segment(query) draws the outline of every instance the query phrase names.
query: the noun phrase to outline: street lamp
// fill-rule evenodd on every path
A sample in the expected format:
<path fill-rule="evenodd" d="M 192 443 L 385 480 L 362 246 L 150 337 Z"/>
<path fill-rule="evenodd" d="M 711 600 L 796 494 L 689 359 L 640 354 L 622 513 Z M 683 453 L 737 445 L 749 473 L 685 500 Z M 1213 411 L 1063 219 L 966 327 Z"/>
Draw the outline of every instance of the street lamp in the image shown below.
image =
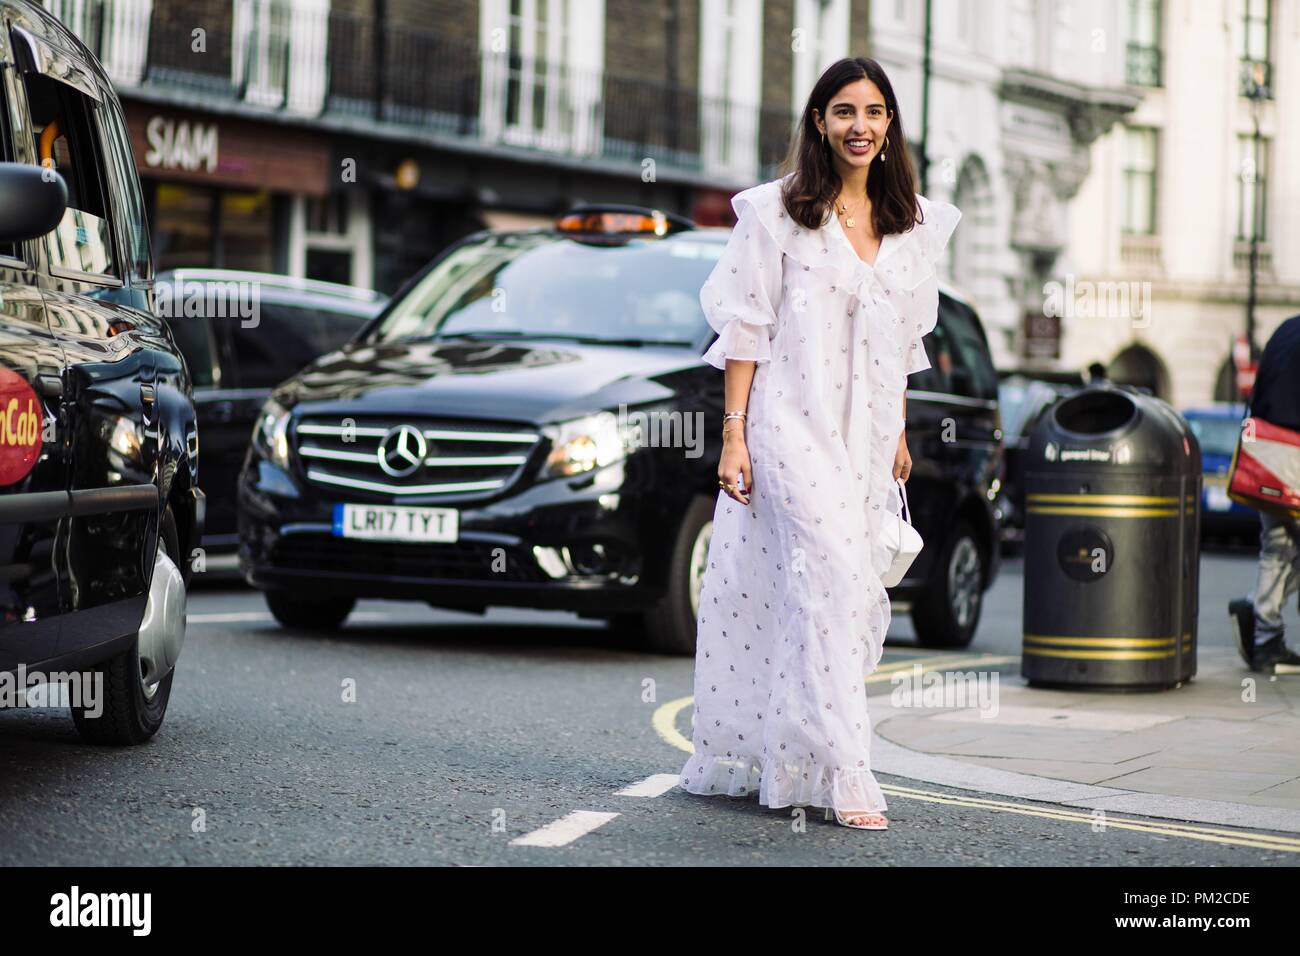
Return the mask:
<path fill-rule="evenodd" d="M 1257 357 L 1255 342 L 1255 309 L 1256 305 L 1260 208 L 1259 170 L 1261 151 L 1260 111 L 1262 102 L 1269 97 L 1270 92 L 1265 80 L 1265 64 L 1259 61 L 1248 63 L 1249 75 L 1243 78 L 1242 92 L 1250 102 L 1253 124 L 1253 146 L 1251 174 L 1251 201 L 1252 205 L 1248 295 L 1246 309 L 1246 342 L 1251 360 Z"/>
<path fill-rule="evenodd" d="M 929 139 L 928 141 L 932 66 L 933 37 L 932 28 L 932 0 L 925 0 L 923 34 L 922 95 L 919 137 L 919 144 L 914 143 L 913 148 L 919 147 L 917 159 L 919 168 L 920 190 L 923 195 L 928 194 L 929 158 Z"/>

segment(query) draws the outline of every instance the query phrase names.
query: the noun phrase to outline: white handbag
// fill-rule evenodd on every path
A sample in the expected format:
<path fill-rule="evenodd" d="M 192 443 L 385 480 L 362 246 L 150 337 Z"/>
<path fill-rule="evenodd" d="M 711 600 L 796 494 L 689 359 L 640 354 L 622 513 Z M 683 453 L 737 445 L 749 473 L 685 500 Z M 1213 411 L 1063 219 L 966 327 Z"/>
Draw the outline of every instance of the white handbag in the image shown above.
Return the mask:
<path fill-rule="evenodd" d="M 885 587 L 892 587 L 898 584 L 923 547 L 923 539 L 911 523 L 911 517 L 907 502 L 904 482 L 895 478 L 900 493 L 901 503 L 896 519 L 892 516 L 887 514 L 882 524 L 883 543 L 891 557 L 890 566 L 882 577 L 882 582 Z"/>

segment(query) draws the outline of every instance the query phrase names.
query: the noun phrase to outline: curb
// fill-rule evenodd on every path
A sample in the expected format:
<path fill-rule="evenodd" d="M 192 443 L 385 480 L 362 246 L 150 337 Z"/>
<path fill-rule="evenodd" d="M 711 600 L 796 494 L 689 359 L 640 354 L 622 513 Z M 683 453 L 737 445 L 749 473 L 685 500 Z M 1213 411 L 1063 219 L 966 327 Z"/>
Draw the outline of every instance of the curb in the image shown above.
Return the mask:
<path fill-rule="evenodd" d="M 1081 809 L 1097 809 L 1180 821 L 1300 834 L 1300 810 L 1294 810 L 1133 791 L 1055 779 L 968 763 L 946 756 L 939 756 L 911 750 L 884 738 L 873 728 L 871 759 L 873 771 L 969 791 L 1047 802 Z"/>

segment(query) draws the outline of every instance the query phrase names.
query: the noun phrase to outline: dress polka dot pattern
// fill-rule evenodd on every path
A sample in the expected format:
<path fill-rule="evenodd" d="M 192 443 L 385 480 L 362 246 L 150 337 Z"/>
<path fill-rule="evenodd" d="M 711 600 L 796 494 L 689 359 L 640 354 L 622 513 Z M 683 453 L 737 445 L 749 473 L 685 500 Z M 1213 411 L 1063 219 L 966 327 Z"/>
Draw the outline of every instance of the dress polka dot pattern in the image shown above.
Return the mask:
<path fill-rule="evenodd" d="M 719 491 L 700 602 L 694 684 L 693 753 L 680 772 L 679 785 L 693 794 L 757 794 L 761 803 L 772 808 L 813 805 L 847 811 L 884 811 L 887 804 L 869 765 L 870 726 L 863 678 L 878 666 L 891 618 L 889 600 L 880 578 L 890 559 L 881 542 L 881 519 L 901 505 L 891 472 L 902 423 L 902 399 L 909 373 L 930 367 L 921 339 L 936 325 L 938 298 L 935 264 L 961 216 L 953 205 L 917 196 L 924 218 L 907 233 L 884 236 L 873 266 L 862 262 L 834 214 L 820 229 L 807 230 L 791 218 L 780 197 L 781 179 L 742 191 L 732 201 L 739 220 L 699 296 L 709 323 L 720 335 L 703 358 L 722 370 L 728 357 L 756 361 L 745 428 L 755 487 L 748 507 Z"/>

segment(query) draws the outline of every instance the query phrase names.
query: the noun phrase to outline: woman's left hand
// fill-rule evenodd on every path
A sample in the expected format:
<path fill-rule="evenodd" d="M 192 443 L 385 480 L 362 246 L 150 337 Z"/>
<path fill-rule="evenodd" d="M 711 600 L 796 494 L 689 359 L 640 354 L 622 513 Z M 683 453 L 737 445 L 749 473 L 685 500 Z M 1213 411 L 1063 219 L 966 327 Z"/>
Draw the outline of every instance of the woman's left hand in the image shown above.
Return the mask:
<path fill-rule="evenodd" d="M 893 477 L 906 482 L 910 474 L 912 464 L 912 460 L 906 444 L 906 436 L 904 431 L 900 436 L 893 468 Z"/>

